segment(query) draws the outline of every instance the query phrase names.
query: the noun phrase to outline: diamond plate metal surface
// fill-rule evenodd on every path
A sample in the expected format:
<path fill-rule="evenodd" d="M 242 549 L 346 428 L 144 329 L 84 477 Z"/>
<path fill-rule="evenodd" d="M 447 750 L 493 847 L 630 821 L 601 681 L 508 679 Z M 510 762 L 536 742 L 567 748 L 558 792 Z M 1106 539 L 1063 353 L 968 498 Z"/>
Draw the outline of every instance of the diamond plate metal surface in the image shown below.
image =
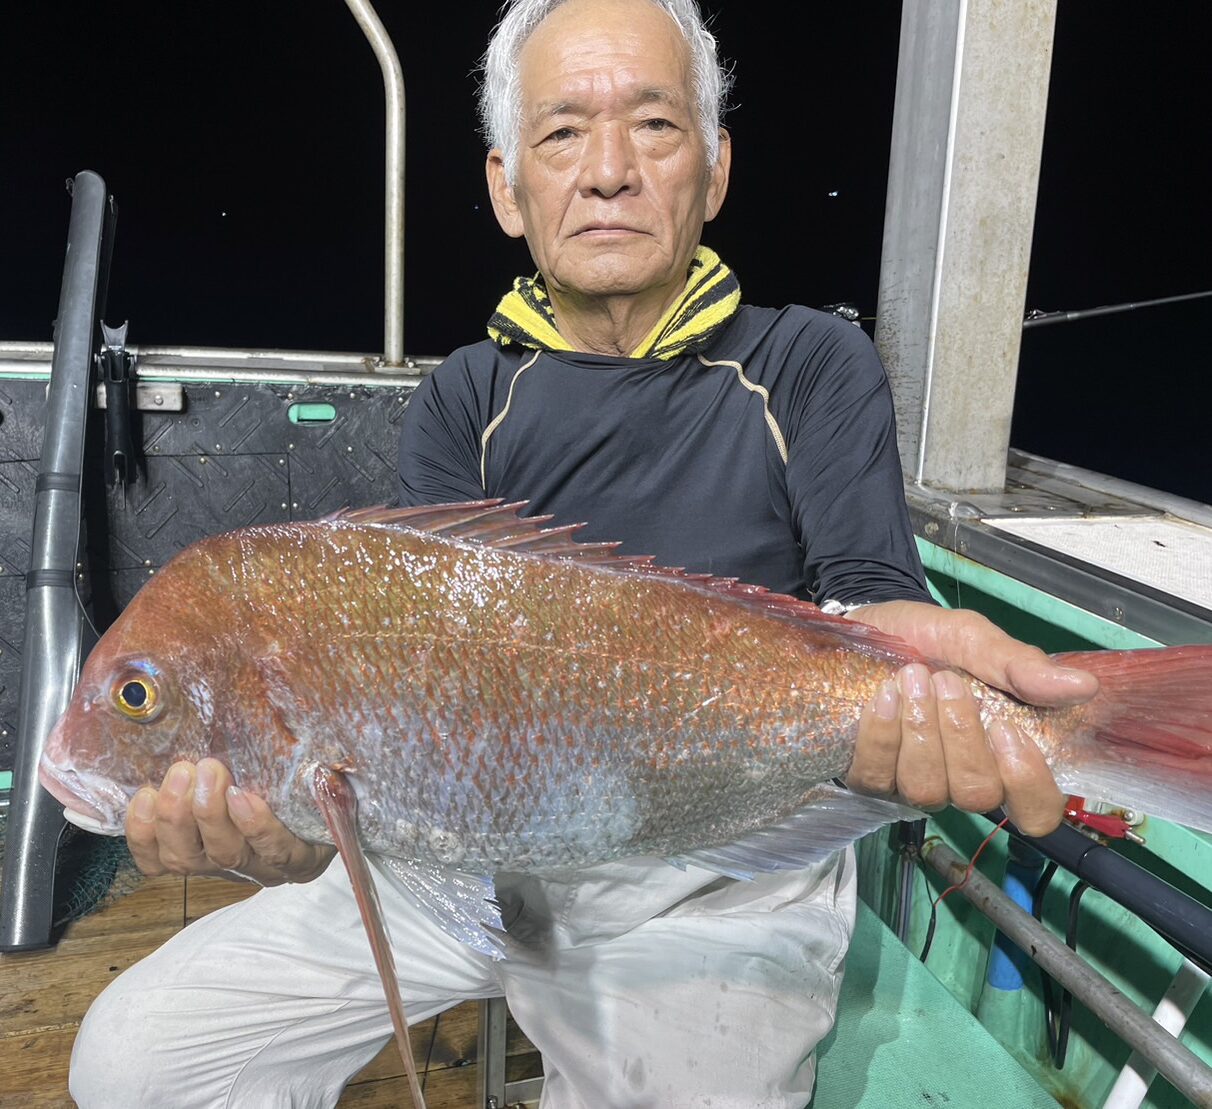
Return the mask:
<path fill-rule="evenodd" d="M 144 583 L 178 551 L 208 535 L 252 524 L 314 518 L 342 507 L 391 502 L 397 495 L 396 464 L 400 419 L 411 395 L 411 386 L 390 383 L 380 387 L 293 386 L 270 384 L 231 385 L 187 382 L 182 412 L 140 412 L 144 459 L 137 481 L 124 490 L 106 490 L 105 519 L 95 507 L 90 509 L 98 620 L 124 607 Z M 0 734 L 0 769 L 10 769 L 17 716 L 25 601 L 24 574 L 27 568 L 45 398 L 45 381 L 2 381 L 0 391 Z M 294 404 L 331 405 L 334 418 L 318 423 L 292 423 L 289 412 Z M 89 437 L 103 434 L 103 423 L 93 420 Z M 91 447 L 87 459 L 100 457 Z"/>
<path fill-rule="evenodd" d="M 111 571 L 108 577 L 112 597 L 118 610 L 124 608 L 133 598 L 140 588 L 155 575 L 156 568 L 140 568 Z"/>
<path fill-rule="evenodd" d="M 40 458 L 47 383 L 43 380 L 2 379 L 0 383 L 0 462 L 19 460 L 35 460 Z"/>
<path fill-rule="evenodd" d="M 0 770 L 12 770 L 19 712 L 19 699 L 25 618 L 25 575 L 29 566 L 37 461 L 41 451 L 42 422 L 45 405 L 45 381 L 0 381 Z"/>
<path fill-rule="evenodd" d="M 11 770 L 13 765 L 13 746 L 17 732 L 25 599 L 24 577 L 0 576 L 0 770 Z"/>
<path fill-rule="evenodd" d="M 8 576 L 25 574 L 29 566 L 35 484 L 37 475 L 37 463 L 33 461 L 2 461 L 0 465 L 0 574 Z"/>
<path fill-rule="evenodd" d="M 180 413 L 141 412 L 144 454 L 150 459 L 158 456 L 207 455 L 241 455 L 276 452 L 286 448 L 289 402 L 282 400 L 290 390 L 280 386 L 190 383 L 186 386 L 184 408 Z"/>
<path fill-rule="evenodd" d="M 335 391 L 307 396 L 308 403 L 331 403 L 336 413 L 332 422 L 314 426 L 294 425 L 296 433 L 288 443 L 293 519 L 310 519 L 346 506 L 357 507 L 392 502 L 398 493 L 397 462 L 400 419 L 412 393 L 408 387 Z"/>
<path fill-rule="evenodd" d="M 289 519 L 289 482 L 286 457 L 280 454 L 244 456 L 190 456 L 149 458 L 143 480 L 123 490 L 107 489 L 109 532 L 109 569 L 159 567 L 185 547 L 205 536 L 252 524 L 278 522 Z"/>
<path fill-rule="evenodd" d="M 255 523 L 314 518 L 341 507 L 390 502 L 396 495 L 396 460 L 400 419 L 412 391 L 410 386 L 360 387 L 257 385 L 228 386 L 188 383 L 182 413 L 146 413 L 143 426 L 145 466 L 141 481 L 122 492 L 108 492 L 110 569 L 157 568 L 179 550 L 205 535 Z M 295 404 L 331 405 L 333 420 L 312 424 L 291 422 L 290 411 Z"/>

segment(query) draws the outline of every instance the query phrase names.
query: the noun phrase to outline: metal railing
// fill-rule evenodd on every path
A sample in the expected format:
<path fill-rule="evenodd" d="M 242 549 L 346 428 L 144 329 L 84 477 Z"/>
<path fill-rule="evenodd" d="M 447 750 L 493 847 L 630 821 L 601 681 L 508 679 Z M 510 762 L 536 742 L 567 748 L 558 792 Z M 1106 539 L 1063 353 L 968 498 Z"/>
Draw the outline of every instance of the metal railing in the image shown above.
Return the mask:
<path fill-rule="evenodd" d="M 369 0 L 346 0 L 347 5 L 362 29 L 378 60 L 383 74 L 386 106 L 384 295 L 384 362 L 386 368 L 402 367 L 404 362 L 403 318 L 404 296 L 404 201 L 405 179 L 405 90 L 401 66 L 392 41 Z"/>

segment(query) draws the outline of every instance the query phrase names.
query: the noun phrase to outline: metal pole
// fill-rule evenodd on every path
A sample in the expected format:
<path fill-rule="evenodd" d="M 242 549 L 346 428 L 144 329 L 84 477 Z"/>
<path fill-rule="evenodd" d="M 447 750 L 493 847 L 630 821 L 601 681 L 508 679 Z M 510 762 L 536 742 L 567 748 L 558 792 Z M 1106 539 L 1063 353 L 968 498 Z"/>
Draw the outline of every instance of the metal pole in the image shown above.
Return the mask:
<path fill-rule="evenodd" d="M 1118 989 L 1009 898 L 993 882 L 974 870 L 958 891 L 1051 976 L 1090 1009 L 1114 1033 L 1156 1067 L 1180 1091 L 1199 1107 L 1212 1107 L 1212 1069 L 1145 1014 Z M 949 884 L 961 882 L 969 864 L 940 841 L 927 840 L 921 855 Z"/>
<path fill-rule="evenodd" d="M 401 66 L 391 39 L 369 0 L 346 0 L 347 5 L 365 34 L 381 67 L 385 89 L 386 113 L 385 199 L 384 360 L 388 367 L 401 366 L 404 361 L 403 321 L 404 273 L 405 108 L 405 91 Z"/>
<path fill-rule="evenodd" d="M 58 313 L 32 531 L 30 568 L 26 578 L 26 610 L 19 722 L 10 811 L 6 837 L 0 917 L 0 950 L 12 952 L 49 946 L 52 931 L 54 871 L 58 840 L 64 826 L 61 806 L 38 783 L 38 766 L 45 738 L 68 703 L 90 635 L 75 589 L 81 517 L 81 471 L 96 331 L 95 315 L 101 274 L 103 233 L 106 217 L 106 185 L 97 174 L 85 171 L 75 177 L 65 265 Z"/>
<path fill-rule="evenodd" d="M 1185 959 L 1153 1014 L 1154 1021 L 1176 1037 L 1181 1034 L 1194 1009 L 1202 997 L 1210 980 L 1208 973 Z M 1156 1074 L 1156 1069 L 1135 1051 L 1127 1062 L 1103 1105 L 1103 1109 L 1139 1109 Z"/>
<path fill-rule="evenodd" d="M 477 1061 L 479 1069 L 477 1084 L 478 1090 L 477 1102 L 479 1109 L 506 1109 L 506 1037 L 508 1008 L 505 997 L 495 997 L 482 1000 L 479 1007 L 479 1023 L 477 1047 Z"/>

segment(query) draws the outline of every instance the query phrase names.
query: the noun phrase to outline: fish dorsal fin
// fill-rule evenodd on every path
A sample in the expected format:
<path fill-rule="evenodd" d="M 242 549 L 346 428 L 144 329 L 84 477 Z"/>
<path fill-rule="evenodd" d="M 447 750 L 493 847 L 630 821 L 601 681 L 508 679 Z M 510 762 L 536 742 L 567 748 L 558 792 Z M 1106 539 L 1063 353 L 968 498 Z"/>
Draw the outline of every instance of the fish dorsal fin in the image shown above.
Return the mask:
<path fill-rule="evenodd" d="M 409 529 L 480 544 L 491 548 L 570 559 L 585 563 L 609 564 L 619 569 L 651 562 L 651 556 L 620 556 L 613 553 L 620 544 L 616 542 L 578 543 L 571 536 L 586 525 L 581 523 L 551 528 L 543 527 L 554 518 L 550 515 L 523 517 L 518 514 L 529 504 L 525 501 L 505 503 L 499 498 L 479 501 L 400 508 L 385 506 L 357 509 L 342 509 L 323 518 L 327 522 L 364 524 Z"/>
<path fill-rule="evenodd" d="M 846 639 L 856 648 L 907 662 L 921 659 L 921 655 L 899 638 L 847 617 L 825 614 L 815 604 L 730 578 L 655 565 L 652 556 L 617 555 L 618 542 L 579 543 L 572 537 L 585 523 L 546 528 L 552 515 L 520 516 L 528 501 L 506 502 L 499 499 L 399 508 L 385 506 L 341 510 L 324 517 L 324 521 L 407 528 L 503 550 L 574 561 L 612 571 L 675 582 L 742 602 L 752 609 Z"/>

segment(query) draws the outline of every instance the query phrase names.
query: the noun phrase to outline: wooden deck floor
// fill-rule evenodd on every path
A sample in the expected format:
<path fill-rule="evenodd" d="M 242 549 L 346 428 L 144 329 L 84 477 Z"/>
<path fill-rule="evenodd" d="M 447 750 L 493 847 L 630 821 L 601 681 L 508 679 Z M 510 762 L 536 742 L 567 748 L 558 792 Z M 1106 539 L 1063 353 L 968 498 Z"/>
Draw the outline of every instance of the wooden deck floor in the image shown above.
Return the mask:
<path fill-rule="evenodd" d="M 73 1106 L 66 1084 L 69 1058 L 77 1029 L 91 1001 L 116 975 L 150 952 L 191 921 L 255 892 L 254 888 L 214 878 L 165 878 L 150 880 L 106 910 L 71 924 L 56 950 L 0 957 L 0 1107 L 7 1109 L 59 1109 Z M 419 1069 L 433 1041 L 425 1090 L 429 1109 L 465 1109 L 475 1105 L 478 1006 L 469 1002 L 443 1014 L 434 1037 L 432 1020 L 410 1030 Z M 339 1103 L 342 1108 L 396 1109 L 409 1103 L 403 1067 L 393 1042 L 351 1081 Z M 541 1058 L 510 1021 L 506 1078 L 510 1081 L 541 1074 Z"/>

